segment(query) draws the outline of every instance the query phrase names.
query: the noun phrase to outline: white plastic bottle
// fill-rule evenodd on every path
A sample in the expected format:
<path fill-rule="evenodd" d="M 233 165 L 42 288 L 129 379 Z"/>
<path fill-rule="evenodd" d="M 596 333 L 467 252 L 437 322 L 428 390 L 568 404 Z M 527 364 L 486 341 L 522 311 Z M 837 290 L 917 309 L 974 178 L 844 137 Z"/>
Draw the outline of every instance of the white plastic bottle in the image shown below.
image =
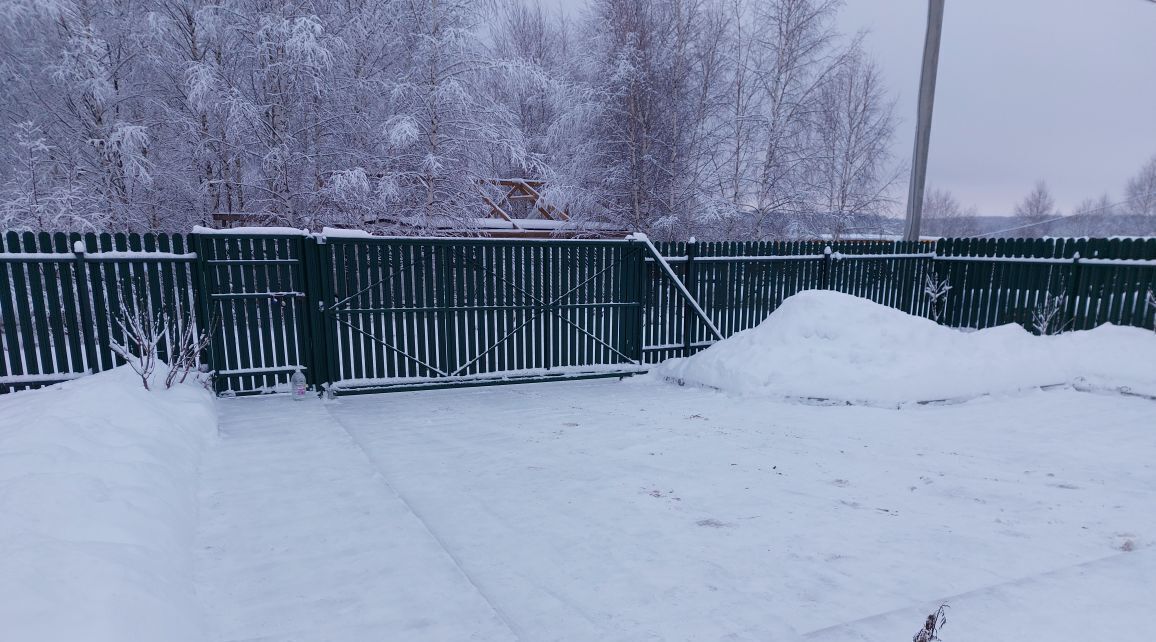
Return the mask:
<path fill-rule="evenodd" d="M 307 385 L 305 377 L 298 366 L 295 370 L 291 378 L 292 396 L 295 401 L 301 401 L 305 399 L 307 390 Z"/>

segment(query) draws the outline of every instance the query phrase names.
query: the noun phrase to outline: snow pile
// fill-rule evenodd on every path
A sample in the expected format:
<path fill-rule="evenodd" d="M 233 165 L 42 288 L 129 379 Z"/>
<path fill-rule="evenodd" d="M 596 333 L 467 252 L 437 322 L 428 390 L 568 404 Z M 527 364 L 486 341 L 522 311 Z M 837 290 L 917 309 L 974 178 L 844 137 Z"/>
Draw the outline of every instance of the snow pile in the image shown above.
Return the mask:
<path fill-rule="evenodd" d="M 922 401 L 952 400 L 1059 384 L 1077 383 L 1092 387 L 1123 388 L 1156 396 L 1156 333 L 1145 329 L 1105 325 L 1093 330 L 1037 338 L 1015 324 L 973 332 L 962 332 L 854 296 L 827 291 L 808 291 L 790 297 L 760 325 L 737 334 L 692 357 L 667 361 L 655 369 L 661 377 L 747 394 L 812 398 L 885 405 Z"/>
<path fill-rule="evenodd" d="M 201 628 L 191 566 L 196 523 L 196 484 L 200 453 L 217 428 L 211 394 L 195 383 L 149 392 L 131 370 L 122 368 L 44 389 L 0 396 L 0 623 L 4 639 L 51 641 L 199 640 Z"/>

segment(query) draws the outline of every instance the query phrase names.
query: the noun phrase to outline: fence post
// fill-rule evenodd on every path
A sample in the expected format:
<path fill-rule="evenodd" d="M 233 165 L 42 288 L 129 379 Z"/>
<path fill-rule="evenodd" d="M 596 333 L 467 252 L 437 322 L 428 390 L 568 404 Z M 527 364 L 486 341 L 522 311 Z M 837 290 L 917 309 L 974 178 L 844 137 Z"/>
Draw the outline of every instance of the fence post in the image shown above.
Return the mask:
<path fill-rule="evenodd" d="M 212 295 L 215 289 L 214 270 L 209 262 L 207 249 L 210 241 L 206 235 L 196 234 L 191 237 L 195 239 L 196 255 L 196 268 L 197 306 L 200 318 L 204 319 L 209 333 L 209 349 L 207 357 L 208 370 L 213 373 L 213 387 L 214 393 L 220 394 L 222 378 L 216 375 L 216 371 L 225 363 L 222 342 L 224 330 L 223 325 L 224 321 L 223 317 L 215 324 L 213 320 Z"/>
<path fill-rule="evenodd" d="M 697 330 L 697 316 L 689 301 L 684 301 L 683 318 L 683 357 L 691 357 L 692 341 L 693 336 L 692 325 Z M 695 281 L 695 258 L 697 254 L 697 241 L 692 237 L 686 245 L 686 260 L 683 281 L 687 291 L 693 294 L 697 292 Z"/>
<path fill-rule="evenodd" d="M 86 260 L 86 248 L 83 240 L 76 240 L 73 244 L 72 250 L 76 258 L 75 264 L 80 320 L 86 356 L 85 361 L 86 365 L 95 373 L 100 371 L 101 361 L 98 354 L 94 335 L 96 327 L 90 296 L 89 281 Z"/>
<path fill-rule="evenodd" d="M 832 263 L 832 248 L 828 244 L 824 249 L 823 254 L 824 256 L 822 265 L 821 288 L 825 290 L 830 289 L 831 261 Z"/>
<path fill-rule="evenodd" d="M 325 284 L 328 283 L 323 267 L 326 263 L 323 259 L 323 253 L 327 251 L 325 238 L 315 235 L 303 239 L 301 245 L 302 252 L 303 286 L 305 296 L 306 316 L 309 321 L 304 339 L 310 344 L 309 377 L 319 395 L 325 394 L 327 385 L 332 384 L 334 371 L 330 366 L 331 347 L 330 342 L 331 333 L 328 324 L 336 322 L 327 313 L 326 307 Z"/>
<path fill-rule="evenodd" d="M 634 259 L 629 264 L 633 266 L 632 271 L 631 282 L 634 295 L 633 299 L 637 304 L 637 322 L 630 324 L 633 334 L 629 352 L 635 359 L 637 364 L 641 365 L 645 362 L 644 345 L 645 329 L 644 329 L 648 284 L 647 279 L 646 252 L 643 246 L 632 239 L 627 241 L 627 249 L 632 252 Z"/>
<path fill-rule="evenodd" d="M 1082 272 L 1080 264 L 1080 254 L 1077 250 L 1072 257 L 1072 267 L 1070 273 L 1065 311 L 1068 320 L 1067 329 L 1071 330 L 1076 329 L 1076 316 L 1078 307 L 1076 302 L 1079 291 L 1080 293 L 1079 282 Z"/>

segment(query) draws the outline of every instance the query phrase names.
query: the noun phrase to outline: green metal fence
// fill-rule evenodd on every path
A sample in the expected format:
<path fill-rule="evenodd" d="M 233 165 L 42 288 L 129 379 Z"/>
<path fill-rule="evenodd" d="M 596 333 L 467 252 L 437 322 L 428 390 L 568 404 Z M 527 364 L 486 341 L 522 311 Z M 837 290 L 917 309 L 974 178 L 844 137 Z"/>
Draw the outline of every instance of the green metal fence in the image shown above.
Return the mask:
<path fill-rule="evenodd" d="M 951 326 L 981 328 L 1016 322 L 1033 330 L 1033 314 L 1052 299 L 1063 308 L 1058 329 L 1089 329 L 1104 323 L 1152 328 L 1156 309 L 1149 298 L 1156 289 L 1156 238 L 1143 239 L 949 239 L 938 242 L 934 269 L 941 278 L 946 278 L 953 286 L 945 307 L 943 322 Z"/>
<path fill-rule="evenodd" d="M 886 241 L 808 242 L 765 242 L 663 243 L 656 246 L 725 337 L 758 324 L 786 298 L 798 292 L 811 289 L 832 289 L 867 298 L 920 316 L 926 313 L 926 302 L 921 295 L 926 264 L 935 246 L 931 243 L 907 243 Z M 712 344 L 713 337 L 667 279 L 663 279 L 657 263 L 648 261 L 647 300 L 644 331 L 646 360 L 651 363 L 691 354 Z"/>
<path fill-rule="evenodd" d="M 0 363 L 0 393 L 48 384 L 115 367 L 120 362 L 110 346 L 125 343 L 124 330 L 118 322 L 123 313 L 145 306 L 157 316 L 165 315 L 175 331 L 187 323 L 196 323 L 194 302 L 197 283 L 194 254 L 189 253 L 185 238 L 180 235 L 40 234 L 8 232 L 0 242 L 0 318 L 3 353 Z M 169 355 L 171 334 L 166 334 L 157 345 L 160 359 Z"/>
<path fill-rule="evenodd" d="M 629 374 L 663 359 L 695 353 L 716 338 L 642 242 L 614 241 L 378 238 L 363 236 L 226 232 L 189 235 L 6 234 L 0 241 L 0 392 L 29 388 L 115 367 L 121 361 L 110 347 L 126 340 L 118 319 L 141 308 L 178 326 L 189 323 L 212 330 L 212 344 L 202 359 L 213 368 L 218 392 L 244 394 L 280 389 L 298 367 L 310 381 L 343 393 L 379 390 Z M 758 324 L 790 295 L 806 289 L 831 289 L 859 296 L 918 315 L 929 315 L 932 299 L 924 292 L 928 279 L 951 286 L 936 308 L 942 324 L 979 328 L 1014 322 L 1032 329 L 1042 307 L 1059 310 L 1055 329 L 1086 329 L 1106 322 L 1152 328 L 1156 311 L 1148 295 L 1156 289 L 1156 239 L 1001 240 L 947 239 L 932 243 L 865 242 L 665 243 L 656 248 L 723 337 Z M 176 333 L 169 332 L 158 347 L 163 360 Z"/>

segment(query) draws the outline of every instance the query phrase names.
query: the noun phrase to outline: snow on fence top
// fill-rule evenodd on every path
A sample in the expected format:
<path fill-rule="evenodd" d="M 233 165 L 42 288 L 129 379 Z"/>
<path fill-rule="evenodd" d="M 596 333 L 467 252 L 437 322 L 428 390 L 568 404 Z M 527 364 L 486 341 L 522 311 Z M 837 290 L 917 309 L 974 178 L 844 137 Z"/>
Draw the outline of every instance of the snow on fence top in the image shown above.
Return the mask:
<path fill-rule="evenodd" d="M 437 241 L 441 242 L 452 241 L 474 242 L 481 241 L 496 241 L 518 243 L 559 243 L 603 241 L 613 241 L 613 239 L 601 238 L 584 239 L 580 238 L 539 238 L 529 237 L 508 238 L 480 236 L 432 236 L 426 237 L 414 236 L 376 235 L 363 230 L 324 227 L 320 233 L 316 233 L 311 236 L 320 240 L 327 239 L 360 239 L 385 241 L 389 240 L 414 241 Z"/>
<path fill-rule="evenodd" d="M 191 261 L 197 258 L 196 253 L 177 253 L 154 251 L 110 251 L 89 253 L 83 250 L 67 253 L 21 252 L 0 252 L 0 262 L 75 261 L 80 254 L 88 261 L 152 260 L 157 261 Z"/>
<path fill-rule="evenodd" d="M 218 235 L 233 236 L 237 235 L 252 236 L 310 236 L 309 230 L 287 227 L 239 227 L 224 229 L 208 228 L 200 226 L 194 226 L 192 233 L 204 235 Z"/>

